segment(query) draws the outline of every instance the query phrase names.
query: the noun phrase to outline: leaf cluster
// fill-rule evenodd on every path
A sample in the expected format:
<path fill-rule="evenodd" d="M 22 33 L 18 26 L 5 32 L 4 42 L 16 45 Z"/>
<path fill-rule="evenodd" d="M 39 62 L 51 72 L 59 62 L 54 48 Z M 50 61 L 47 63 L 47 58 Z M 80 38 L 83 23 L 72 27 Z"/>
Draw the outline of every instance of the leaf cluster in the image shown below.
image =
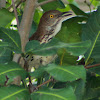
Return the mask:
<path fill-rule="evenodd" d="M 11 23 L 14 18 L 14 13 L 11 13 L 7 8 L 12 5 L 11 4 L 11 0 L 7 0 L 6 10 L 5 8 L 0 9 L 0 100 L 48 100 L 46 99 L 53 100 L 100 100 L 100 66 L 91 68 L 90 69 L 86 69 L 88 65 L 92 66 L 91 65 L 100 63 L 100 6 L 97 7 L 94 1 L 90 3 L 94 5 L 98 8 L 96 10 L 92 12 L 86 13 L 79 8 L 78 7 L 78 3 L 73 0 L 68 0 L 69 4 L 67 5 L 62 2 L 62 0 L 57 0 L 46 4 L 41 6 L 42 10 L 38 8 L 35 11 L 35 12 L 32 25 L 30 32 L 30 36 L 35 32 L 39 23 L 40 18 L 44 12 L 52 9 L 56 9 L 61 11 L 65 11 L 72 10 L 77 15 L 67 20 L 62 23 L 62 27 L 60 31 L 49 43 L 45 44 L 40 44 L 38 41 L 34 40 L 30 41 L 26 44 L 25 51 L 26 52 L 22 52 L 21 49 L 22 48 L 21 43 L 20 34 L 19 36 L 18 30 L 14 30 L 10 28 L 13 27 L 11 26 L 16 27 L 16 25 L 12 25 L 12 23 Z M 13 61 L 13 57 L 15 53 L 19 55 L 20 53 L 23 58 L 23 54 L 30 54 L 46 56 L 57 54 L 58 58 L 53 62 L 52 63 L 45 66 L 43 66 L 32 72 L 29 72 L 23 68 L 22 67 L 21 65 Z M 21 20 L 24 6 L 24 3 L 22 3 L 20 8 L 16 8 L 18 9 L 19 21 Z M 14 83 L 17 77 L 21 76 L 19 77 L 22 78 L 17 80 L 21 82 L 20 83 L 19 86 L 15 84 Z M 43 0 L 38 0 L 39 3 L 45 1 Z M 77 59 L 80 57 L 81 55 L 81 59 Z M 99 0 L 98 3 L 99 5 Z"/>

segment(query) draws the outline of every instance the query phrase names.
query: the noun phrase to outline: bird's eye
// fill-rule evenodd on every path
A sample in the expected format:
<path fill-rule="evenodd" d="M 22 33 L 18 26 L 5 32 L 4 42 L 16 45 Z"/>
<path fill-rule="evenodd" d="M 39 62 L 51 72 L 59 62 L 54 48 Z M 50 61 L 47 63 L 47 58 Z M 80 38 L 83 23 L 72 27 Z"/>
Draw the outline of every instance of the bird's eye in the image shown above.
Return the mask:
<path fill-rule="evenodd" d="M 50 18 L 53 18 L 54 16 L 55 15 L 50 15 Z"/>

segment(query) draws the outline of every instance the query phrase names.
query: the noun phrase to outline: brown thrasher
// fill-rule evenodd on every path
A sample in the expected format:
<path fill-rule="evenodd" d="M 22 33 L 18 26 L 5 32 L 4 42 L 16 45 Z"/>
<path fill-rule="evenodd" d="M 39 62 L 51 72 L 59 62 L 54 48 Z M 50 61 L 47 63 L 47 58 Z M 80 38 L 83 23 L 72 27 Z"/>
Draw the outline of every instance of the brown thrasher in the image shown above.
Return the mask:
<path fill-rule="evenodd" d="M 68 16 L 73 14 L 70 13 L 72 12 L 61 12 L 57 10 L 51 10 L 46 12 L 45 12 L 41 18 L 36 32 L 28 39 L 31 40 L 36 40 L 40 41 L 40 44 L 49 42 L 56 34 L 60 31 L 62 23 L 64 20 L 68 19 Z M 30 59 L 29 55 L 27 55 L 25 59 L 27 60 L 28 58 L 28 65 L 31 67 L 39 68 L 37 67 L 41 66 L 46 65 L 53 61 L 57 56 L 57 55 L 48 56 L 32 55 Z"/>

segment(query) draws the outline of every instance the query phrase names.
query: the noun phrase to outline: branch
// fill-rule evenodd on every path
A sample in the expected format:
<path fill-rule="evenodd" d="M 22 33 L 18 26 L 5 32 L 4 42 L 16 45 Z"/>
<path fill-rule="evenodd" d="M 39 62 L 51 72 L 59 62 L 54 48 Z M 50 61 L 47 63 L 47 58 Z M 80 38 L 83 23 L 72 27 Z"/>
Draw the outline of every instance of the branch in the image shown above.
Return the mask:
<path fill-rule="evenodd" d="M 48 3 L 55 1 L 57 0 L 47 0 L 49 1 L 44 1 L 40 3 L 37 4 L 37 8 L 39 6 L 41 6 Z"/>
<path fill-rule="evenodd" d="M 52 78 L 50 79 L 45 82 L 41 84 L 36 87 L 37 89 L 46 84 L 53 81 L 55 79 Z"/>
<path fill-rule="evenodd" d="M 87 69 L 92 68 L 98 66 L 100 66 L 100 63 L 98 64 L 87 66 L 84 67 Z"/>
<path fill-rule="evenodd" d="M 10 7 L 6 8 L 9 10 L 14 6 L 12 5 L 14 4 L 10 5 Z M 16 1 L 14 3 L 15 4 L 18 2 Z"/>
<path fill-rule="evenodd" d="M 19 23 L 17 11 L 14 3 L 14 0 L 12 0 L 12 4 L 14 9 L 14 13 L 16 18 L 17 25 L 18 31 L 19 29 Z"/>
<path fill-rule="evenodd" d="M 21 3 L 26 1 L 27 0 L 22 0 L 19 2 L 18 3 L 16 7 L 17 8 Z"/>
<path fill-rule="evenodd" d="M 37 1 L 38 0 L 26 0 L 26 2 L 23 15 L 22 18 L 21 23 L 19 27 L 19 33 L 21 38 L 21 42 L 22 52 L 24 52 L 24 50 L 25 46 L 28 41 L 29 33 L 31 26 L 32 22 L 35 9 Z M 13 61 L 17 62 L 20 56 L 21 55 L 15 54 L 13 58 Z M 22 63 L 24 62 L 22 61 L 21 61 Z"/>
<path fill-rule="evenodd" d="M 35 7 L 37 0 L 26 0 L 26 4 L 24 10 L 24 11 L 21 22 L 19 29 L 19 33 L 21 38 L 21 41 L 22 45 L 21 43 L 22 47 L 22 52 L 24 52 L 24 50 L 25 46 L 28 41 L 29 33 L 31 26 L 33 18 L 34 10 L 35 12 Z"/>

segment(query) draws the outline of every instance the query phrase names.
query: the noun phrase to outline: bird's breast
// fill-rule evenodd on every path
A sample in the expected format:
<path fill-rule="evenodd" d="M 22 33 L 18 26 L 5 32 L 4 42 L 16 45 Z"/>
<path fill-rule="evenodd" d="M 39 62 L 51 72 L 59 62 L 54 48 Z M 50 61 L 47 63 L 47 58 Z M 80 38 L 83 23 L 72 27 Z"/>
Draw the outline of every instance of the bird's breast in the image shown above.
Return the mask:
<path fill-rule="evenodd" d="M 41 36 L 41 39 L 40 44 L 44 43 L 48 43 L 60 30 L 61 28 L 62 22 L 57 23 L 59 22 L 57 22 L 55 25 L 46 27 L 46 32 L 45 30 L 46 33 Z"/>
<path fill-rule="evenodd" d="M 62 22 L 59 22 L 55 27 L 53 36 L 54 36 L 61 30 Z"/>

